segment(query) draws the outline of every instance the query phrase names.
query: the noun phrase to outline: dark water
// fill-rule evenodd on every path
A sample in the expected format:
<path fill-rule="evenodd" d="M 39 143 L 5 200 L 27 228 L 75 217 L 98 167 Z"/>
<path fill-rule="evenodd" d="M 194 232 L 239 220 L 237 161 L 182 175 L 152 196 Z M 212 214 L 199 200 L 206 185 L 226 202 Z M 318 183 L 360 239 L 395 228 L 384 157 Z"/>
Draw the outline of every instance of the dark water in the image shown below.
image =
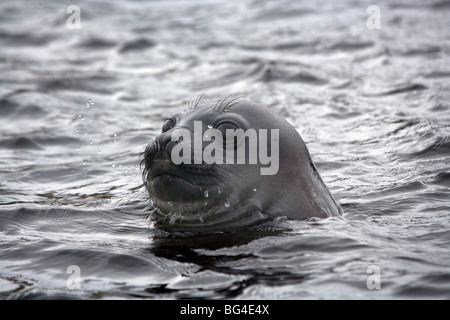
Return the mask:
<path fill-rule="evenodd" d="M 180 298 L 353 299 L 450 298 L 450 58 L 450 1 L 377 1 L 381 11 L 381 30 L 366 27 L 368 1 L 80 1 L 81 29 L 69 30 L 66 25 L 68 1 L 20 1 L 0 2 L 0 297 L 5 299 L 59 297 L 176 299 Z M 138 157 L 147 143 L 159 133 L 164 117 L 182 109 L 204 91 L 206 101 L 239 96 L 269 106 L 287 118 L 301 133 L 323 178 L 345 212 L 343 218 L 305 221 L 278 220 L 247 231 L 212 235 L 170 234 L 157 230 L 147 218 L 150 208 L 142 183 Z M 81 273 L 80 289 L 68 288 L 68 266 L 77 265 Z M 379 271 L 381 288 L 370 290 L 366 284 L 374 267 Z"/>

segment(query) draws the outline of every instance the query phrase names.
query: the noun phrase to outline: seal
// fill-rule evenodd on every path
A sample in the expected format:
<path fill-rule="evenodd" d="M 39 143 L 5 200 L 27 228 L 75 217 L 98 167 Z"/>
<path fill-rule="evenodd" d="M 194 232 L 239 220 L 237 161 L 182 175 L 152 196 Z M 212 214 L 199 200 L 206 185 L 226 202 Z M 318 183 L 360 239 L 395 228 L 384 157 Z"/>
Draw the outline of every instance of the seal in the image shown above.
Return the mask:
<path fill-rule="evenodd" d="M 299 133 L 283 118 L 269 108 L 246 101 L 223 100 L 216 104 L 196 105 L 183 112 L 174 114 L 164 121 L 161 134 L 154 139 L 145 149 L 141 163 L 144 184 L 147 190 L 154 209 L 151 215 L 157 228 L 181 231 L 224 231 L 254 225 L 275 217 L 284 216 L 290 219 L 323 218 L 341 215 L 341 210 L 322 180 Z"/>

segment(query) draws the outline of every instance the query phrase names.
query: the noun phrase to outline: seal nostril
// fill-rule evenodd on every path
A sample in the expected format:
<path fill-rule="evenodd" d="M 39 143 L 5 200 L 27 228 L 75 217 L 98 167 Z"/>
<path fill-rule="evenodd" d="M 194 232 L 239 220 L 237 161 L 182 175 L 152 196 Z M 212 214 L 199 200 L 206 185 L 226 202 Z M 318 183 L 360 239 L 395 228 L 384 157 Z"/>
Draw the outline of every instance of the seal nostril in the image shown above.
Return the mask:
<path fill-rule="evenodd" d="M 162 133 L 166 132 L 173 128 L 175 124 L 175 121 L 171 118 L 167 118 L 169 119 L 166 119 L 162 127 Z"/>

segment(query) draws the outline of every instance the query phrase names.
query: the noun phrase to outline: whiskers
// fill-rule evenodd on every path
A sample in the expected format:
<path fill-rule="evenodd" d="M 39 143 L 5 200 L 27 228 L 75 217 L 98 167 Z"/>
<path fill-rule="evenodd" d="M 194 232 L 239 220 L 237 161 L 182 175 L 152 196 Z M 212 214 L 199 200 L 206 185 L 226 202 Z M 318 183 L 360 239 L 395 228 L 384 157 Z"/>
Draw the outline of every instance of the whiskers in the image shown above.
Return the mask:
<path fill-rule="evenodd" d="M 229 95 L 224 98 L 218 100 L 212 108 L 214 110 L 220 113 L 221 113 L 225 112 L 235 104 L 239 102 L 239 100 L 243 98 L 242 96 L 237 96 L 239 97 L 232 98 L 233 95 Z M 190 99 L 188 103 L 187 110 L 193 110 L 197 109 L 204 98 L 207 92 L 205 91 L 194 99 Z"/>
<path fill-rule="evenodd" d="M 139 158 L 143 158 L 142 159 L 139 166 L 142 173 L 142 178 L 145 186 L 148 182 L 147 180 L 149 172 L 150 174 L 150 169 L 151 163 L 153 160 L 154 156 L 160 149 L 159 140 L 157 136 L 152 142 L 147 145 L 144 151 L 140 154 Z"/>
<path fill-rule="evenodd" d="M 189 100 L 188 107 L 189 110 L 193 110 L 197 108 L 198 107 L 200 102 L 206 93 L 206 91 L 204 92 L 198 96 L 197 97 L 195 100 Z"/>
<path fill-rule="evenodd" d="M 242 98 L 243 97 L 238 97 L 231 99 L 231 96 L 233 95 L 230 95 L 221 100 L 218 100 L 216 104 L 213 109 L 221 113 L 225 112 L 235 104 L 239 102 L 238 100 Z"/>
<path fill-rule="evenodd" d="M 239 189 L 241 185 L 246 184 L 246 181 L 242 178 L 244 175 L 243 171 L 236 165 L 218 164 L 213 167 L 216 172 L 220 175 L 220 180 L 227 188 L 230 192 L 233 190 Z"/>

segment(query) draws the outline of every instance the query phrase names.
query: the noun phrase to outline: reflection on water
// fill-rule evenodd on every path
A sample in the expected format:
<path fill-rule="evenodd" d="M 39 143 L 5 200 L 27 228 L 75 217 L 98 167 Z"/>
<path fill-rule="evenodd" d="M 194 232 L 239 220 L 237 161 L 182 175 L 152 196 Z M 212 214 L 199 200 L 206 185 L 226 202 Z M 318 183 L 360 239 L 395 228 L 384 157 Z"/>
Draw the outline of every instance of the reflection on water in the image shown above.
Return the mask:
<path fill-rule="evenodd" d="M 121 1 L 101 2 L 81 1 L 81 29 L 69 30 L 66 26 L 68 3 L 53 1 L 42 3 L 22 0 L 0 4 L 0 297 L 5 298 L 221 298 L 313 299 L 330 298 L 449 298 L 450 278 L 449 186 L 450 48 L 448 23 L 450 7 L 448 2 L 413 3 L 400 0 L 381 2 L 381 30 L 366 28 L 368 2 L 310 2 L 274 1 L 207 2 Z M 344 210 L 344 217 L 321 220 L 291 221 L 282 218 L 247 230 L 210 234 L 168 233 L 154 228 L 148 217 L 151 207 L 142 185 L 139 157 L 146 144 L 159 133 L 164 117 L 183 109 L 202 92 L 209 101 L 238 96 L 269 106 L 288 119 L 299 130 L 324 180 Z M 82 288 L 71 291 L 67 285 L 69 265 L 80 266 Z M 381 269 L 381 290 L 368 289 L 369 265 Z"/>

